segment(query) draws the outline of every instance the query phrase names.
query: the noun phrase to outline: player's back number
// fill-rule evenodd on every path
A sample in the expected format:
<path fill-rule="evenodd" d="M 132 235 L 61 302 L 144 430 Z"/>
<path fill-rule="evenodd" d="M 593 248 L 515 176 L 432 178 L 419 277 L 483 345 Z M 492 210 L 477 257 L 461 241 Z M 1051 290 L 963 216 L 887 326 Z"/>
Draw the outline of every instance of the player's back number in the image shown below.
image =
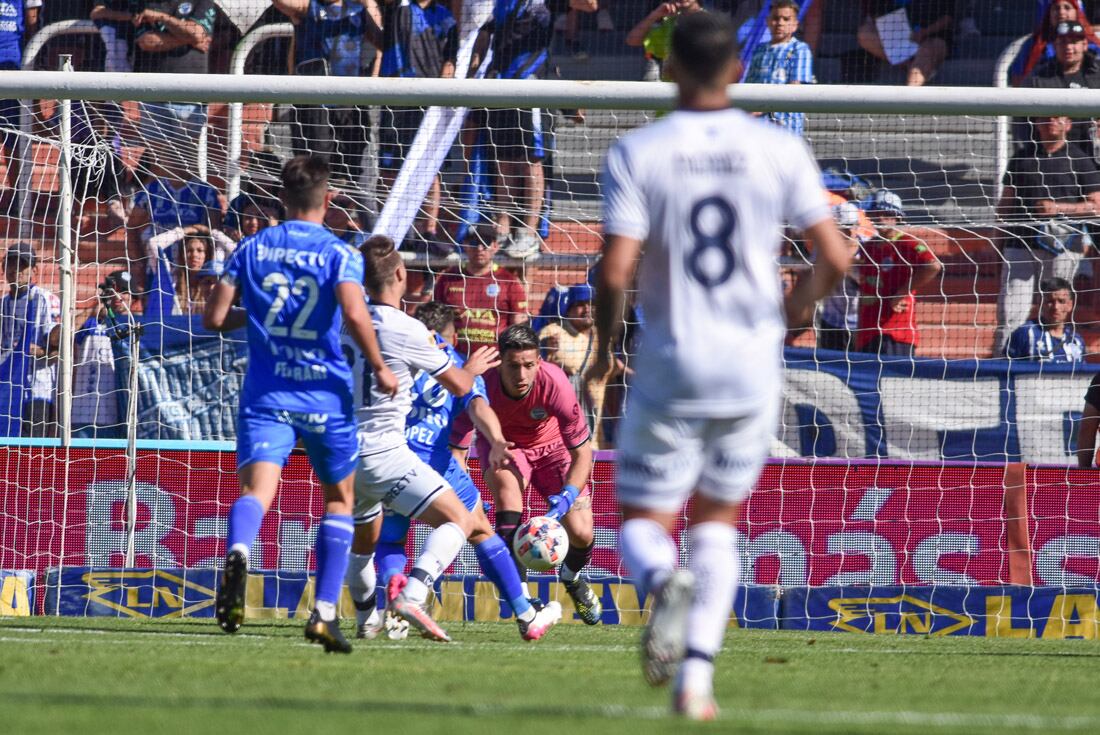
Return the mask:
<path fill-rule="evenodd" d="M 264 291 L 274 292 L 274 297 L 264 320 L 264 327 L 269 335 L 275 337 L 285 337 L 289 335 L 292 339 L 309 340 L 316 340 L 319 334 L 316 330 L 305 327 L 319 299 L 321 288 L 314 277 L 306 275 L 297 278 L 292 285 L 287 276 L 279 272 L 272 272 L 267 275 L 262 282 L 261 286 Z M 292 294 L 296 296 L 306 295 L 306 299 L 289 329 L 276 323 L 288 300 Z"/>
<path fill-rule="evenodd" d="M 687 257 L 688 272 L 705 287 L 712 288 L 722 285 L 732 276 L 736 266 L 736 257 L 731 243 L 737 227 L 737 215 L 731 204 L 720 196 L 712 196 L 697 201 L 692 208 L 689 221 L 694 245 Z"/>

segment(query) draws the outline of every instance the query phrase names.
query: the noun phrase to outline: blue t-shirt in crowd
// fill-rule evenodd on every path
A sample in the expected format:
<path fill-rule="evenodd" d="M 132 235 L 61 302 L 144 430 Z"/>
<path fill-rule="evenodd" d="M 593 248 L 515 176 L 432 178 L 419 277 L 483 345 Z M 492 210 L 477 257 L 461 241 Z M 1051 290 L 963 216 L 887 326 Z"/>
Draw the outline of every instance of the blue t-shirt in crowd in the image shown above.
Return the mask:
<path fill-rule="evenodd" d="M 327 75 L 347 77 L 360 75 L 362 66 L 361 59 L 365 30 L 368 19 L 364 6 L 356 0 L 344 0 L 339 4 L 311 0 L 305 17 L 295 30 L 295 62 L 299 65 L 308 62 L 327 61 Z"/>
<path fill-rule="evenodd" d="M 21 67 L 24 41 L 25 26 L 26 0 L 0 0 L 0 68 L 17 69 Z M 40 6 L 40 2 L 36 4 L 32 2 L 29 6 L 34 7 Z"/>
<path fill-rule="evenodd" d="M 346 282 L 362 284 L 364 273 L 363 257 L 318 224 L 294 220 L 266 229 L 243 241 L 227 263 L 223 279 L 238 288 L 248 319 L 249 362 L 240 401 L 241 408 L 264 408 L 309 413 L 350 414 L 353 387 L 350 368 L 340 349 L 340 326 L 342 313 L 335 295 L 336 285 Z"/>
<path fill-rule="evenodd" d="M 196 179 L 187 182 L 177 188 L 167 179 L 157 179 L 134 196 L 134 207 L 148 210 L 153 225 L 159 228 L 185 227 L 197 224 L 207 224 L 208 210 L 220 211 L 220 204 L 216 188 L 207 183 Z"/>
<path fill-rule="evenodd" d="M 425 78 L 439 78 L 445 61 L 454 62 L 457 51 L 457 24 L 450 10 L 434 1 L 423 7 L 410 0 L 400 0 L 386 8 L 384 27 L 383 54 L 380 74 L 384 77 Z"/>

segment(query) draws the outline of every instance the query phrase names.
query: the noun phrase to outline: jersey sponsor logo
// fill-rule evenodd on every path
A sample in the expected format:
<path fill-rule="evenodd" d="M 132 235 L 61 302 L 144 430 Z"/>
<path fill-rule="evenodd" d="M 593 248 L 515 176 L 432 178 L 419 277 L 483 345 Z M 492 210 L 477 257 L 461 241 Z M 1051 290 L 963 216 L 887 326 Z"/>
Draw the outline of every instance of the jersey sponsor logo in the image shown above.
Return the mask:
<path fill-rule="evenodd" d="M 542 407 L 536 407 L 531 410 L 529 415 L 533 419 L 537 421 L 545 420 L 548 416 L 548 412 Z"/>
<path fill-rule="evenodd" d="M 304 268 L 319 268 L 325 266 L 327 259 L 323 253 L 295 248 L 277 247 L 271 247 L 258 243 L 256 256 L 257 260 L 289 264 Z"/>
<path fill-rule="evenodd" d="M 187 16 L 192 12 L 193 8 L 192 3 L 188 2 L 183 2 L 178 6 L 177 11 L 178 15 L 183 16 Z"/>
<path fill-rule="evenodd" d="M 490 297 L 496 298 L 499 295 L 501 290 L 499 284 L 495 283 L 489 283 L 486 288 L 486 294 Z"/>

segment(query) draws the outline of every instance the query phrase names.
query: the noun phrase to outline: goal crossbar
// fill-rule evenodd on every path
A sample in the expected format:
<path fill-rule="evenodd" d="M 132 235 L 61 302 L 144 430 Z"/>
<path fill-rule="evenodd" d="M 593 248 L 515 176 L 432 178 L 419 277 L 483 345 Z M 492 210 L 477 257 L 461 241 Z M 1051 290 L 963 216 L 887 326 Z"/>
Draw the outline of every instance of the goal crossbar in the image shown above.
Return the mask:
<path fill-rule="evenodd" d="M 0 76 L 0 98 L 216 102 L 258 102 L 312 104 L 379 104 L 409 106 L 526 107 L 554 107 L 631 110 L 671 109 L 675 103 L 675 85 L 661 82 L 614 82 L 608 81 L 411 79 L 355 77 L 307 77 L 267 75 L 138 74 L 132 73 L 13 71 Z M 759 111 L 795 111 L 823 113 L 953 115 L 1067 115 L 1073 117 L 1100 117 L 1100 90 L 1079 90 L 828 85 L 738 85 L 730 87 L 730 100 L 736 106 Z"/>

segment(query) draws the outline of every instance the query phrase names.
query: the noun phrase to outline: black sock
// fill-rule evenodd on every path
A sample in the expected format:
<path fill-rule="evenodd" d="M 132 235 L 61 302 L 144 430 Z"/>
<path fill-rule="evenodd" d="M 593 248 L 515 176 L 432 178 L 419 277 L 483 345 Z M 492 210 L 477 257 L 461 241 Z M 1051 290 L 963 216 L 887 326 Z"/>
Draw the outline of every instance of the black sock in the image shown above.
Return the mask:
<path fill-rule="evenodd" d="M 377 602 L 377 592 L 370 595 L 366 600 L 361 602 L 353 600 L 355 608 L 360 611 L 370 611 L 376 608 Z"/>
<path fill-rule="evenodd" d="M 561 574 L 561 578 L 563 582 L 571 582 L 578 577 L 583 569 L 590 561 L 595 543 L 590 543 L 588 546 L 579 548 L 577 547 L 570 547 L 563 562 Z"/>
<path fill-rule="evenodd" d="M 515 537 L 522 520 L 522 512 L 516 511 L 507 511 L 497 510 L 496 515 L 496 531 L 504 540 L 512 557 L 522 581 L 526 581 L 527 575 L 526 567 L 516 558 L 514 550 Z"/>

